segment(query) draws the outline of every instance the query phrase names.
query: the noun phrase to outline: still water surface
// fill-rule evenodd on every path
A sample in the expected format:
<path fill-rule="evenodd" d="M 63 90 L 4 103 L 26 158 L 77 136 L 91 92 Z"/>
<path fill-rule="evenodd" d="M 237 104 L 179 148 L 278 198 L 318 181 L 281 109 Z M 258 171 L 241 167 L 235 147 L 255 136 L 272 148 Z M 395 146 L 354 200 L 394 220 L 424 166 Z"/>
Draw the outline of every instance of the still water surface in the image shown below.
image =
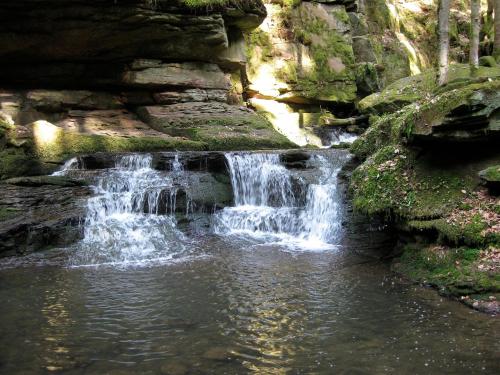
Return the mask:
<path fill-rule="evenodd" d="M 135 267 L 66 267 L 70 251 L 55 251 L 15 261 L 0 271 L 0 318 L 2 330 L 0 337 L 0 373 L 7 374 L 61 373 L 68 374 L 447 374 L 498 373 L 498 320 L 439 297 L 433 291 L 400 284 L 391 278 L 386 265 L 346 248 L 314 252 L 296 252 L 269 245 L 255 245 L 243 240 L 204 236 L 190 258 L 159 265 Z"/>

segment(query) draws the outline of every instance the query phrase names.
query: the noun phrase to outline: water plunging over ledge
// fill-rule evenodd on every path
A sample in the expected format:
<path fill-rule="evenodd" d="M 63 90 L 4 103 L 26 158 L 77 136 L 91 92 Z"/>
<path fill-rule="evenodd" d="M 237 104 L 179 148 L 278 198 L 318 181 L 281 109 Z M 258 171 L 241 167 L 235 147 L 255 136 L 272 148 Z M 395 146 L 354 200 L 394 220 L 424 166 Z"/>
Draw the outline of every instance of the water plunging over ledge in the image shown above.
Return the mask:
<path fill-rule="evenodd" d="M 237 236 L 248 239 L 260 244 L 280 244 L 289 249 L 315 250 L 330 249 L 339 244 L 343 206 L 337 191 L 337 174 L 349 155 L 341 152 L 334 154 L 314 154 L 303 160 L 299 169 L 287 168 L 277 153 L 226 153 L 225 157 L 234 197 L 234 207 L 226 207 L 213 215 L 212 226 L 214 233 L 221 236 Z M 95 195 L 88 200 L 86 218 L 84 222 L 84 237 L 71 261 L 73 265 L 134 264 L 168 261 L 191 255 L 190 241 L 177 225 L 179 218 L 176 214 L 177 198 L 180 188 L 185 187 L 187 174 L 177 153 L 169 161 L 168 170 L 161 171 L 154 168 L 152 154 L 131 154 L 117 157 L 112 168 L 106 169 L 97 177 L 93 187 Z M 58 175 L 62 175 L 71 170 L 85 170 L 85 163 L 74 160 L 67 162 Z M 186 217 L 190 214 L 191 204 L 189 193 L 186 198 Z"/>
<path fill-rule="evenodd" d="M 298 176 L 281 164 L 279 155 L 275 154 L 241 153 L 243 154 L 226 154 L 235 198 L 235 207 L 227 207 L 215 216 L 215 233 L 223 235 L 247 236 L 265 243 L 275 242 L 289 247 L 307 249 L 326 249 L 339 244 L 342 214 L 341 198 L 337 192 L 337 174 L 348 157 L 344 154 L 334 158 L 324 155 L 312 155 L 307 165 L 317 170 L 316 176 L 311 176 L 311 181 L 306 181 L 303 176 Z"/>
<path fill-rule="evenodd" d="M 162 174 L 152 168 L 152 156 L 148 154 L 134 154 L 118 157 L 115 167 L 98 178 L 94 190 L 96 195 L 88 200 L 87 215 L 84 225 L 84 237 L 81 247 L 72 260 L 75 265 L 87 264 L 126 263 L 169 260 L 185 251 L 185 236 L 177 228 L 173 215 L 176 204 L 177 189 L 172 176 L 183 171 L 175 158 L 171 175 Z"/>

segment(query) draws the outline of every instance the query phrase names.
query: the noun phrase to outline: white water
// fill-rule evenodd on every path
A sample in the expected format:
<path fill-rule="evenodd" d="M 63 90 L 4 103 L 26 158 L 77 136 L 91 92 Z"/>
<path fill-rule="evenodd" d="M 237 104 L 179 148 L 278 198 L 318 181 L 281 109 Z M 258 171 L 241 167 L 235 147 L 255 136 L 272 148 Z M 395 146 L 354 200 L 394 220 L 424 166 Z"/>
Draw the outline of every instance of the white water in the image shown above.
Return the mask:
<path fill-rule="evenodd" d="M 328 145 L 324 147 L 328 148 L 334 145 L 347 144 L 352 144 L 358 137 L 358 135 L 352 133 L 348 133 L 343 131 L 339 131 L 338 129 L 335 129 L 330 132 L 329 137 L 330 141 Z"/>
<path fill-rule="evenodd" d="M 339 243 L 342 209 L 337 192 L 337 175 L 346 158 L 343 153 L 328 153 L 312 155 L 308 163 L 308 169 L 299 171 L 287 169 L 281 162 L 279 154 L 265 153 L 227 153 L 226 158 L 234 194 L 235 207 L 227 207 L 213 215 L 213 232 L 218 235 L 249 239 L 259 244 L 279 244 L 287 248 L 313 250 L 331 248 Z M 93 186 L 95 195 L 88 199 L 86 219 L 83 224 L 84 236 L 71 260 L 72 265 L 79 266 L 156 263 L 190 258 L 194 248 L 184 233 L 178 229 L 175 213 L 179 188 L 185 189 L 186 174 L 177 154 L 171 161 L 170 172 L 152 169 L 153 155 L 143 154 L 132 154 L 117 157 L 113 168 L 100 171 Z M 71 159 L 58 174 L 63 175 L 82 167 L 77 159 Z M 190 197 L 186 197 L 186 217 L 193 213 Z"/>
<path fill-rule="evenodd" d="M 78 160 L 76 157 L 70 159 L 65 162 L 61 169 L 53 173 L 52 172 L 52 176 L 62 176 L 66 175 L 68 171 L 75 170 L 79 168 L 79 165 Z"/>
<path fill-rule="evenodd" d="M 235 198 L 235 207 L 228 207 L 215 215 L 214 226 L 216 234 L 246 236 L 263 243 L 275 242 L 289 247 L 312 250 L 330 248 L 338 243 L 341 224 L 341 208 L 337 191 L 337 175 L 341 165 L 341 160 L 333 161 L 321 155 L 312 155 L 310 163 L 321 171 L 312 183 L 308 183 L 302 179 L 296 177 L 293 173 L 280 164 L 279 156 L 274 154 L 226 154 Z M 304 203 L 300 196 L 300 190 L 307 190 Z"/>
<path fill-rule="evenodd" d="M 72 262 L 75 265 L 133 263 L 169 260 L 178 255 L 185 249 L 184 243 L 185 237 L 177 228 L 173 214 L 175 210 L 177 189 L 171 177 L 151 168 L 152 155 L 136 154 L 118 157 L 115 167 L 99 177 L 94 189 L 96 195 L 87 201 L 87 214 L 84 225 L 84 239 Z M 173 163 L 175 174 L 183 171 L 177 159 Z"/>

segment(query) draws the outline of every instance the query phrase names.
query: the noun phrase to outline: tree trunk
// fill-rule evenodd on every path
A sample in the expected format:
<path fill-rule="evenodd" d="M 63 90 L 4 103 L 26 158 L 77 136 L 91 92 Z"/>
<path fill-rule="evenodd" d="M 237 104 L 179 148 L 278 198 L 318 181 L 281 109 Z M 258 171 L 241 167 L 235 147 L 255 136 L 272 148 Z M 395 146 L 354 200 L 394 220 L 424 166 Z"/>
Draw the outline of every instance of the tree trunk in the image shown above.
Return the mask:
<path fill-rule="evenodd" d="M 487 19 L 493 19 L 494 6 L 495 0 L 487 0 L 487 11 L 486 15 Z"/>
<path fill-rule="evenodd" d="M 493 55 L 497 60 L 500 59 L 500 0 L 494 0 L 494 36 Z"/>
<path fill-rule="evenodd" d="M 448 66 L 449 44 L 450 44 L 449 37 L 449 22 L 450 4 L 450 0 L 439 0 L 438 17 L 438 25 L 439 47 L 439 70 L 438 83 L 440 86 L 446 84 L 448 77 Z M 500 0 L 495 1 L 500 2 Z"/>
<path fill-rule="evenodd" d="M 471 17 L 470 40 L 470 48 L 469 59 L 471 70 L 471 75 L 473 76 L 478 68 L 479 62 L 479 37 L 481 25 L 480 24 L 481 0 L 471 0 Z"/>

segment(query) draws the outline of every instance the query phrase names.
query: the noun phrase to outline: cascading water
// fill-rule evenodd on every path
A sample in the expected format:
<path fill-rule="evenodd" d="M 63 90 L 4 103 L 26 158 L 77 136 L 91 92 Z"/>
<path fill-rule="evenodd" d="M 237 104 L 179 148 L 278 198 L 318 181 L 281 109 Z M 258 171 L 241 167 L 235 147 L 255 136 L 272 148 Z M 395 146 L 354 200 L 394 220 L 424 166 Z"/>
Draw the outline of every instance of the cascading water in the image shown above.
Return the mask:
<path fill-rule="evenodd" d="M 338 239 L 341 219 L 341 207 L 337 190 L 337 174 L 345 160 L 345 156 L 332 159 L 322 155 L 313 155 L 308 163 L 319 171 L 319 175 L 311 176 L 312 182 L 297 176 L 281 164 L 279 156 L 275 154 L 258 154 L 248 153 L 244 154 L 226 154 L 235 198 L 235 207 L 226 208 L 215 215 L 215 232 L 219 234 L 241 235 L 265 242 L 274 241 L 283 245 L 308 249 L 328 248 L 336 244 Z M 301 191 L 307 191 L 304 198 Z"/>
<path fill-rule="evenodd" d="M 178 154 L 167 156 L 168 164 L 162 171 L 153 168 L 153 156 L 148 154 L 131 154 L 116 157 L 114 162 L 109 163 L 113 168 L 98 170 L 85 170 L 85 158 L 69 160 L 57 175 L 82 175 L 94 178 L 93 188 L 95 195 L 88 199 L 86 217 L 84 223 L 84 236 L 70 262 L 74 265 L 120 264 L 160 262 L 191 255 L 194 248 L 184 233 L 177 227 L 176 208 L 183 207 L 188 223 L 195 210 L 187 191 L 194 188 L 188 177 L 200 172 L 184 170 Z M 343 210 L 337 192 L 337 174 L 349 154 L 341 152 L 320 152 L 312 154 L 300 169 L 287 168 L 277 153 L 229 153 L 225 155 L 234 196 L 234 207 L 227 207 L 215 213 L 213 219 L 213 232 L 220 236 L 234 235 L 264 244 L 272 243 L 300 249 L 318 249 L 329 248 L 339 243 L 340 225 Z M 185 201 L 178 199 L 180 190 Z"/>
<path fill-rule="evenodd" d="M 72 261 L 76 265 L 90 265 L 94 264 L 147 262 L 168 260 L 183 252 L 185 248 L 183 244 L 185 237 L 177 228 L 173 214 L 176 206 L 177 189 L 170 175 L 151 169 L 152 155 L 135 154 L 118 157 L 115 168 L 108 170 L 98 178 L 94 188 L 95 196 L 89 199 L 87 205 L 87 214 L 84 225 L 84 238 Z M 173 173 L 182 172 L 182 167 L 176 158 L 172 164 Z"/>

